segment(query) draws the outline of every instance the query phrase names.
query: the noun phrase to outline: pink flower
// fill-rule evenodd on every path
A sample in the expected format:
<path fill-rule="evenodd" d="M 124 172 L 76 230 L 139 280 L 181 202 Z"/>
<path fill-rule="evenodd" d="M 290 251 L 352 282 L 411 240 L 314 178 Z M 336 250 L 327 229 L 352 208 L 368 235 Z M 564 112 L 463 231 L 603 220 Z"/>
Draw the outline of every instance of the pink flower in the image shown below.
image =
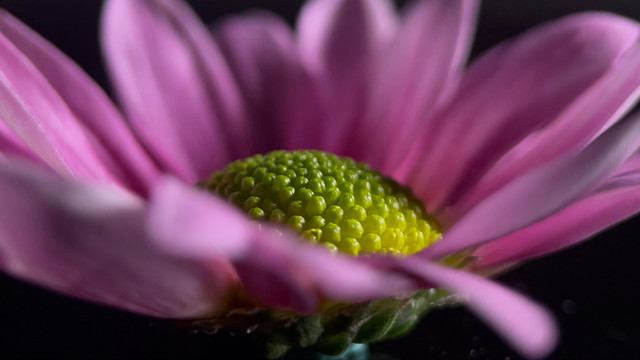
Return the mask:
<path fill-rule="evenodd" d="M 572 245 L 640 210 L 640 157 L 634 153 L 640 144 L 640 119 L 619 120 L 638 98 L 640 83 L 640 26 L 629 19 L 602 13 L 580 14 L 545 24 L 491 50 L 464 70 L 478 4 L 471 0 L 420 0 L 398 16 L 386 0 L 311 0 L 304 6 L 294 33 L 278 18 L 262 11 L 225 19 L 210 32 L 184 4 L 171 0 L 108 0 L 102 24 L 104 52 L 127 120 L 96 84 L 54 47 L 7 13 L 0 13 L 0 267 L 7 273 L 72 296 L 152 317 L 187 319 L 226 314 L 240 288 L 255 304 L 312 313 L 327 301 L 358 302 L 430 287 L 443 287 L 452 291 L 526 356 L 539 357 L 551 351 L 556 339 L 555 324 L 547 312 L 525 298 L 473 273 L 496 269 Z M 446 228 L 443 239 L 412 257 L 348 257 L 257 229 L 254 223 L 228 203 L 193 188 L 194 184 L 233 160 L 276 149 L 313 148 L 355 158 L 409 186 Z M 439 258 L 464 251 L 476 260 L 463 271 L 438 265 Z"/>

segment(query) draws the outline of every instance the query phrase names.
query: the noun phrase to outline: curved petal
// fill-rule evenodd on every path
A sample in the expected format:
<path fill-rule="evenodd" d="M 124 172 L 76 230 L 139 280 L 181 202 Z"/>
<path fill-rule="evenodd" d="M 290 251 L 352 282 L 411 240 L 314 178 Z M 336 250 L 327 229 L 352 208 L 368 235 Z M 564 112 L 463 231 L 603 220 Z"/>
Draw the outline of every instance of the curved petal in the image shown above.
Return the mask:
<path fill-rule="evenodd" d="M 640 152 L 637 152 L 622 164 L 613 172 L 609 178 L 613 178 L 630 172 L 634 172 L 640 169 Z"/>
<path fill-rule="evenodd" d="M 412 160 L 414 171 L 409 178 L 412 188 L 425 202 L 431 211 L 438 211 L 454 202 L 473 186 L 486 171 L 506 152 L 531 133 L 554 123 L 563 110 L 573 102 L 600 78 L 615 69 L 618 61 L 640 37 L 640 27 L 635 21 L 609 14 L 589 13 L 572 16 L 541 26 L 489 52 L 472 65 L 452 100 L 442 112 L 436 115 L 419 144 L 419 148 Z M 567 142 L 566 148 L 576 149 L 595 136 L 610 119 L 610 114 L 588 123 L 583 135 Z M 627 101 L 626 96 L 612 99 L 619 106 Z"/>
<path fill-rule="evenodd" d="M 292 236 L 282 235 L 267 231 L 257 238 L 252 251 L 233 261 L 247 292 L 263 303 L 274 307 L 291 309 L 305 313 L 318 310 L 319 300 L 345 302 L 360 302 L 382 297 L 402 294 L 415 289 L 413 282 L 397 274 L 388 273 L 384 267 L 377 268 L 366 262 L 340 254 L 334 254 L 323 247 L 306 244 Z M 274 284 L 273 289 L 269 284 Z"/>
<path fill-rule="evenodd" d="M 241 140 L 247 128 L 243 111 L 243 107 L 237 87 L 209 32 L 185 4 L 171 0 L 150 1 L 109 0 L 105 5 L 102 22 L 102 42 L 105 55 L 121 101 L 126 110 L 133 127 L 156 158 L 166 169 L 179 176 L 182 180 L 193 183 L 204 178 L 227 163 L 231 158 L 246 155 L 240 151 L 245 144 Z"/>
<path fill-rule="evenodd" d="M 544 309 L 526 298 L 491 281 L 465 272 L 446 268 L 413 258 L 409 258 L 402 261 L 400 267 L 407 270 L 431 284 L 436 284 L 455 292 L 460 298 L 472 311 L 495 329 L 499 334 L 522 354 L 529 358 L 541 358 L 547 355 L 555 347 L 558 337 L 557 325 L 552 316 Z"/>
<path fill-rule="evenodd" d="M 305 4 L 299 16 L 297 24 L 300 48 L 302 55 L 308 66 L 316 71 L 324 71 L 328 76 L 336 77 L 353 69 L 361 64 L 365 56 L 371 55 L 370 51 L 389 39 L 395 31 L 396 19 L 392 3 L 386 0 L 311 0 Z M 364 54 L 358 50 L 364 50 Z"/>
<path fill-rule="evenodd" d="M 245 146 L 250 153 L 264 153 L 277 149 L 298 149 L 319 148 L 321 144 L 317 136 L 322 125 L 322 114 L 317 93 L 309 75 L 302 66 L 291 29 L 275 15 L 265 12 L 255 12 L 227 18 L 214 28 L 213 33 L 221 51 L 227 62 L 242 93 L 249 115 L 250 126 L 245 136 Z"/>
<path fill-rule="evenodd" d="M 15 135 L 11 129 L 0 119 L 0 153 L 2 153 L 9 158 L 15 158 L 28 161 L 44 167 L 49 167 L 46 163 L 27 146 L 24 143 L 19 137 Z"/>
<path fill-rule="evenodd" d="M 161 249 L 177 256 L 206 261 L 219 256 L 229 259 L 238 273 L 246 294 L 259 303 L 273 307 L 291 309 L 305 313 L 316 310 L 321 300 L 347 301 L 351 302 L 362 301 L 410 290 L 410 282 L 396 275 L 389 274 L 347 256 L 332 253 L 323 247 L 309 245 L 288 232 L 262 225 L 263 230 L 213 195 L 196 190 L 184 184 L 165 179 L 153 192 L 150 205 L 149 228 L 155 242 Z"/>
<path fill-rule="evenodd" d="M 594 193 L 575 203 L 558 213 L 533 225 L 488 243 L 475 250 L 473 254 L 479 261 L 473 265 L 482 268 L 497 266 L 507 263 L 519 261 L 553 252 L 575 244 L 637 213 L 640 208 L 640 169 L 636 171 L 620 175 L 606 180 Z"/>
<path fill-rule="evenodd" d="M 84 128 L 96 137 L 91 139 L 94 146 L 100 149 L 98 154 L 112 172 L 124 183 L 139 192 L 145 192 L 153 180 L 157 178 L 158 173 L 153 164 L 132 134 L 119 113 L 103 91 L 74 63 L 51 44 L 6 12 L 0 12 L 0 31 L 21 53 L 25 55 L 55 90 Z"/>
<path fill-rule="evenodd" d="M 623 117 L 625 113 L 635 105 L 640 95 L 640 45 L 636 45 L 620 58 L 613 69 L 596 83 L 562 113 L 555 121 L 542 131 L 533 133 L 503 156 L 483 178 L 456 204 L 443 214 L 446 221 L 453 223 L 479 202 L 511 180 L 532 168 L 544 163 L 577 146 L 583 146 L 595 136 Z"/>
<path fill-rule="evenodd" d="M 195 258 L 209 259 L 213 256 L 235 257 L 248 250 L 255 225 L 244 215 L 238 212 L 236 208 L 215 196 L 186 186 L 173 179 L 167 178 L 157 184 L 154 188 L 150 198 L 147 230 L 156 245 L 168 252 L 181 256 Z"/>
<path fill-rule="evenodd" d="M 56 171 L 70 177 L 100 182 L 119 183 L 112 171 L 103 162 L 98 145 L 90 135 L 77 120 L 64 101 L 28 58 L 4 35 L 0 33 L 0 117 L 17 137 L 40 158 Z"/>
<path fill-rule="evenodd" d="M 319 297 L 314 288 L 313 280 L 308 278 L 291 256 L 285 247 L 278 247 L 265 243 L 270 240 L 265 238 L 264 241 L 260 241 L 255 244 L 254 256 L 250 255 L 237 260 L 234 264 L 242 283 L 244 291 L 249 295 L 251 299 L 259 304 L 278 309 L 294 310 L 303 313 L 310 313 L 317 310 L 319 306 Z"/>
<path fill-rule="evenodd" d="M 348 153 L 356 153 L 368 163 L 376 165 L 376 169 L 387 174 L 392 174 L 425 125 L 425 120 L 448 95 L 461 76 L 471 47 L 479 2 L 475 0 L 423 0 L 409 6 L 393 41 L 385 51 L 373 74 L 372 93 L 371 98 L 367 105 L 366 122 L 362 123 L 355 137 L 356 142 Z M 386 145 L 384 151 L 379 151 L 381 143 Z M 358 140 L 367 142 L 362 144 L 357 143 Z"/>
<path fill-rule="evenodd" d="M 321 133 L 317 135 L 321 140 L 323 150 L 345 155 L 344 150 L 350 140 L 349 132 L 362 113 L 368 93 L 367 88 L 374 58 L 395 32 L 396 18 L 391 1 L 385 0 L 311 0 L 306 3 L 301 12 L 297 24 L 299 45 L 302 59 L 317 81 L 322 98 L 322 105 L 326 111 Z"/>
<path fill-rule="evenodd" d="M 468 213 L 449 230 L 445 232 L 444 238 L 419 254 L 423 256 L 436 257 L 478 245 L 505 235 L 540 220 L 569 205 L 594 188 L 637 150 L 640 145 L 640 117 L 636 116 L 619 123 L 603 134 L 577 154 L 568 154 L 538 168 L 516 179 L 490 196 Z"/>
<path fill-rule="evenodd" d="M 2 166 L 0 170 L 0 190 L 3 200 L 0 204 L 0 268 L 13 275 L 68 295 L 134 312 L 157 317 L 184 318 L 209 315 L 226 309 L 226 300 L 236 284 L 234 274 L 216 263 L 204 263 L 177 258 L 160 251 L 150 241 L 145 231 L 145 207 L 142 200 L 118 188 L 79 185 L 49 173 L 31 169 Z"/>

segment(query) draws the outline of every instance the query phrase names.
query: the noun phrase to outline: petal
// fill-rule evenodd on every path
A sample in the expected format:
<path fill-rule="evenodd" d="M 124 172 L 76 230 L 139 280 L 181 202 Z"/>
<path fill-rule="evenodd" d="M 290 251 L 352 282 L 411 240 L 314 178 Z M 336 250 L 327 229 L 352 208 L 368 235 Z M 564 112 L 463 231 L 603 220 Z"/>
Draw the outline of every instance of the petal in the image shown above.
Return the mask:
<path fill-rule="evenodd" d="M 302 312 L 310 312 L 316 310 L 320 300 L 329 300 L 354 302 L 367 300 L 408 290 L 410 282 L 396 275 L 386 274 L 381 270 L 359 262 L 354 258 L 332 253 L 323 247 L 310 245 L 301 241 L 287 230 L 282 231 L 263 224 L 261 230 L 256 224 L 216 197 L 170 179 L 165 179 L 155 188 L 150 201 L 149 221 L 148 226 L 154 242 L 160 248 L 176 256 L 207 261 L 212 258 L 223 256 L 232 262 L 240 277 L 245 293 L 260 304 L 278 308 L 292 309 Z"/>
<path fill-rule="evenodd" d="M 473 255 L 478 258 L 478 262 L 474 264 L 480 268 L 492 267 L 512 262 L 519 261 L 553 252 L 580 242 L 609 227 L 637 213 L 640 209 L 640 170 L 608 179 L 594 193 L 575 203 L 558 213 L 542 221 L 521 230 L 485 244 L 474 251 Z"/>
<path fill-rule="evenodd" d="M 474 0 L 424 0 L 414 3 L 407 10 L 400 27 L 392 43 L 382 56 L 380 63 L 373 75 L 372 95 L 367 108 L 367 120 L 354 138 L 367 143 L 355 144 L 353 151 L 362 154 L 368 164 L 381 164 L 375 168 L 384 173 L 392 174 L 407 152 L 424 126 L 429 114 L 441 103 L 461 76 L 471 46 L 479 2 Z M 374 151 L 380 148 L 380 144 L 388 145 L 384 151 Z"/>
<path fill-rule="evenodd" d="M 186 318 L 209 315 L 225 309 L 225 300 L 235 285 L 234 274 L 222 265 L 208 264 L 176 258 L 158 250 L 149 240 L 144 230 L 145 207 L 142 200 L 118 188 L 80 185 L 46 172 L 3 165 L 0 169 L 0 190 L 3 200 L 0 205 L 0 268 L 15 276 L 71 296 L 150 316 L 177 318 Z"/>
<path fill-rule="evenodd" d="M 385 0 L 313 0 L 306 3 L 300 13 L 297 24 L 300 48 L 302 55 L 309 66 L 316 71 L 326 71 L 328 75 L 338 76 L 342 73 L 351 71 L 354 65 L 359 65 L 364 55 L 359 50 L 367 52 L 387 40 L 395 33 L 396 21 L 392 3 Z M 357 57 L 352 60 L 351 55 Z"/>
<path fill-rule="evenodd" d="M 414 258 L 407 258 L 401 263 L 400 267 L 423 279 L 428 283 L 435 284 L 455 292 L 466 305 L 478 316 L 490 325 L 523 355 L 529 358 L 540 358 L 545 356 L 555 347 L 558 336 L 557 325 L 551 315 L 543 308 L 520 295 L 486 279 L 462 271 L 449 269 Z"/>
<path fill-rule="evenodd" d="M 291 29 L 275 15 L 265 12 L 255 12 L 239 16 L 229 17 L 214 28 L 214 36 L 238 84 L 248 111 L 251 125 L 244 136 L 247 150 L 251 153 L 264 153 L 277 149 L 319 148 L 320 144 L 317 136 L 322 125 L 321 118 L 322 113 L 315 88 L 308 74 L 302 66 Z"/>
<path fill-rule="evenodd" d="M 386 0 L 313 0 L 306 3 L 301 12 L 297 24 L 299 45 L 302 58 L 305 64 L 317 80 L 326 112 L 322 132 L 317 135 L 322 141 L 322 150 L 343 154 L 343 149 L 350 141 L 349 132 L 354 123 L 361 116 L 367 95 L 367 85 L 373 58 L 389 40 L 395 31 L 396 18 L 391 1 Z"/>
<path fill-rule="evenodd" d="M 37 69 L 46 79 L 85 128 L 93 134 L 92 142 L 104 152 L 99 154 L 103 162 L 107 164 L 111 172 L 116 174 L 122 182 L 142 193 L 158 175 L 155 167 L 124 122 L 121 116 L 106 95 L 80 68 L 48 42 L 8 13 L 2 12 L 0 16 L 0 31 Z"/>
<path fill-rule="evenodd" d="M 170 178 L 166 178 L 155 186 L 150 199 L 147 230 L 156 245 L 168 252 L 185 257 L 209 259 L 213 256 L 235 257 L 248 250 L 255 225 L 234 207 L 215 196 L 196 190 Z"/>
<path fill-rule="evenodd" d="M 615 170 L 609 178 L 613 178 L 619 175 L 626 174 L 624 173 L 634 172 L 640 169 L 640 152 L 637 152 Z M 606 181 L 609 179 L 605 180 Z"/>
<path fill-rule="evenodd" d="M 365 261 L 340 254 L 334 254 L 323 247 L 306 244 L 293 236 L 279 235 L 272 232 L 264 232 L 252 247 L 253 251 L 248 252 L 234 262 L 247 292 L 262 303 L 273 307 L 291 309 L 305 313 L 316 311 L 321 301 L 360 302 L 383 297 L 402 294 L 414 289 L 413 282 L 397 274 L 387 272 L 384 266 L 378 268 Z"/>
<path fill-rule="evenodd" d="M 0 33 L 0 119 L 4 121 L 9 129 L 28 147 L 53 169 L 66 176 L 100 182 L 119 183 L 110 169 L 106 167 L 94 140 L 78 121 L 60 96 L 29 59 L 4 35 Z M 5 14 L 0 14 L 4 18 Z"/>
<path fill-rule="evenodd" d="M 133 127 L 156 158 L 166 169 L 179 176 L 182 180 L 193 183 L 204 178 L 227 163 L 245 144 L 240 140 L 248 127 L 244 122 L 243 108 L 237 87 L 209 32 L 185 4 L 171 0 L 149 1 L 110 0 L 106 3 L 102 21 L 102 41 L 105 55 L 121 101 L 126 110 Z"/>
<path fill-rule="evenodd" d="M 313 282 L 290 255 L 285 246 L 279 247 L 267 243 L 271 240 L 264 236 L 262 240 L 253 245 L 253 251 L 233 262 L 241 280 L 244 290 L 251 299 L 261 305 L 271 308 L 293 310 L 302 313 L 310 313 L 317 310 L 319 306 L 319 296 L 315 291 Z"/>
<path fill-rule="evenodd" d="M 428 257 L 440 256 L 478 245 L 505 235 L 544 218 L 580 199 L 584 194 L 591 190 L 610 174 L 636 151 L 640 145 L 640 117 L 636 116 L 619 123 L 603 134 L 577 154 L 567 154 L 516 179 L 490 196 L 468 213 L 449 230 L 445 232 L 443 239 L 423 251 L 420 255 Z"/>
<path fill-rule="evenodd" d="M 573 148 L 584 146 L 598 134 L 612 125 L 634 106 L 640 95 L 640 45 L 636 45 L 619 59 L 615 67 L 598 81 L 572 104 L 551 124 L 542 130 L 531 134 L 501 158 L 477 185 L 445 214 L 447 221 L 453 223 L 481 200 L 516 177 L 537 166 L 546 162 Z"/>
<path fill-rule="evenodd" d="M 465 76 L 454 98 L 441 113 L 437 114 L 421 141 L 413 161 L 414 172 L 410 177 L 411 186 L 433 212 L 454 202 L 473 186 L 486 171 L 507 151 L 531 133 L 554 122 L 565 108 L 573 102 L 601 77 L 616 68 L 616 63 L 639 38 L 640 28 L 637 23 L 614 15 L 593 13 L 572 16 L 544 25 L 494 49 L 474 63 Z M 569 143 L 569 149 L 575 149 L 596 135 L 611 117 L 606 116 L 588 124 L 584 135 Z M 614 97 L 618 107 L 626 101 L 626 97 Z"/>
<path fill-rule="evenodd" d="M 15 158 L 28 161 L 44 167 L 48 167 L 39 156 L 34 153 L 19 137 L 15 135 L 11 129 L 0 119 L 0 151 L 6 156 L 10 158 Z"/>

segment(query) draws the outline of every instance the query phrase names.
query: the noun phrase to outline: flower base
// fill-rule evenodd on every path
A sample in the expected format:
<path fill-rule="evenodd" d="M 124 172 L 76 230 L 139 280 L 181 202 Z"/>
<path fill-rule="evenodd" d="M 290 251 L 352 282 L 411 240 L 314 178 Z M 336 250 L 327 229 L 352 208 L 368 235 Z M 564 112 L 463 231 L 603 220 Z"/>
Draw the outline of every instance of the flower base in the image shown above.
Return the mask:
<path fill-rule="evenodd" d="M 335 356 L 345 353 L 353 343 L 367 344 L 402 336 L 412 329 L 425 314 L 434 309 L 456 305 L 455 297 L 442 290 L 436 289 L 420 290 L 406 297 L 381 299 L 359 304 L 337 304 L 329 306 L 322 312 L 311 315 L 302 315 L 290 312 L 275 311 L 263 308 L 237 309 L 230 312 L 227 316 L 196 321 L 187 325 L 193 330 L 209 333 L 225 332 L 237 336 L 243 336 L 258 355 L 270 359 L 280 358 L 293 348 L 303 348 L 330 356 Z"/>

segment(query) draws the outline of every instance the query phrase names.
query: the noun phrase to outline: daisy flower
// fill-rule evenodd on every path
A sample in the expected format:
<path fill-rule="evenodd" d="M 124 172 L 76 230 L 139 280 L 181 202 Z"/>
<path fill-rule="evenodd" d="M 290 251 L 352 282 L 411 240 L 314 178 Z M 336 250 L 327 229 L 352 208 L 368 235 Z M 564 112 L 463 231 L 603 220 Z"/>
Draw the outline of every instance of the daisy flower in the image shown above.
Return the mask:
<path fill-rule="evenodd" d="M 201 328 L 277 332 L 279 339 L 269 338 L 270 356 L 279 356 L 295 345 L 337 354 L 353 342 L 375 341 L 407 332 L 424 312 L 453 300 L 466 305 L 526 357 L 542 357 L 553 348 L 557 335 L 554 321 L 542 307 L 482 276 L 578 242 L 638 212 L 640 119 L 623 115 L 637 102 L 640 83 L 640 27 L 632 20 L 606 13 L 583 13 L 543 24 L 490 50 L 466 67 L 479 2 L 472 0 L 418 0 L 397 12 L 388 0 L 310 0 L 303 6 L 294 30 L 275 15 L 260 11 L 228 17 L 208 29 L 184 3 L 172 0 L 107 0 L 101 26 L 104 52 L 122 111 L 73 61 L 8 13 L 0 14 L 0 251 L 0 268 L 13 276 L 77 298 L 152 317 L 179 320 Z"/>

